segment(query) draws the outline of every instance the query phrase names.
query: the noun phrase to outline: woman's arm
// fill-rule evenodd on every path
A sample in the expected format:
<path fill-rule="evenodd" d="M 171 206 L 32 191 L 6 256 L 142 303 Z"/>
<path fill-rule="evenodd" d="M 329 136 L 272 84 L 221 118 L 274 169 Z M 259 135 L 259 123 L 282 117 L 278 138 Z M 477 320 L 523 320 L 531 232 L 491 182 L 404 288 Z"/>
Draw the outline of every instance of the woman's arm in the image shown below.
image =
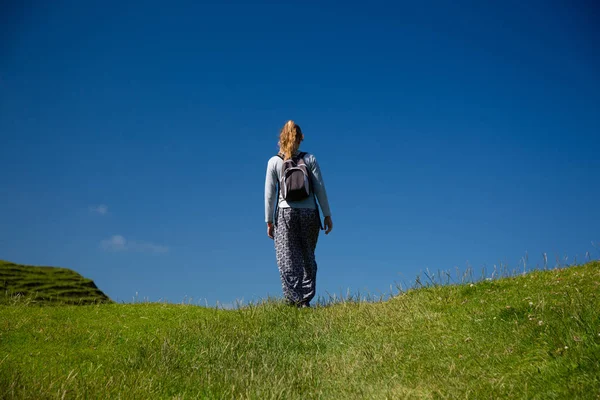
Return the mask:
<path fill-rule="evenodd" d="M 313 186 L 313 190 L 317 198 L 322 210 L 324 218 L 331 217 L 331 213 L 324 181 L 319 165 L 314 155 L 311 155 L 311 162 L 309 166 L 311 170 L 312 180 Z"/>
<path fill-rule="evenodd" d="M 265 181 L 265 191 L 264 195 L 265 199 L 265 220 L 267 224 L 268 228 L 268 234 L 272 239 L 273 222 L 273 218 L 275 202 L 277 194 L 277 174 L 276 169 L 275 162 L 272 157 L 268 162 Z M 270 223 L 271 228 L 268 227 Z"/>
<path fill-rule="evenodd" d="M 333 228 L 333 224 L 331 216 L 331 213 L 324 181 L 319 165 L 314 155 L 311 155 L 312 161 L 310 166 L 312 177 L 313 186 L 313 190 L 318 200 L 318 202 L 321 207 L 324 217 L 324 222 L 325 234 L 329 234 Z"/>

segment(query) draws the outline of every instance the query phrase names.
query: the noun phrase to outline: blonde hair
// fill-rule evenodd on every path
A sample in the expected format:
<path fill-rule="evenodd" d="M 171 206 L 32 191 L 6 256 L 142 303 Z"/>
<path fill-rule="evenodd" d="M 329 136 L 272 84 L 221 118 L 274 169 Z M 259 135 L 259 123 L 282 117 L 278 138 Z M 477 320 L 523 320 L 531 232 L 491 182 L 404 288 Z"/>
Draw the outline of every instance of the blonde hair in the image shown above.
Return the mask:
<path fill-rule="evenodd" d="M 278 144 L 280 148 L 280 153 L 284 156 L 284 160 L 291 159 L 294 154 L 299 150 L 300 143 L 304 137 L 301 130 L 300 126 L 296 124 L 293 120 L 289 120 L 283 127 L 280 132 L 279 142 Z"/>

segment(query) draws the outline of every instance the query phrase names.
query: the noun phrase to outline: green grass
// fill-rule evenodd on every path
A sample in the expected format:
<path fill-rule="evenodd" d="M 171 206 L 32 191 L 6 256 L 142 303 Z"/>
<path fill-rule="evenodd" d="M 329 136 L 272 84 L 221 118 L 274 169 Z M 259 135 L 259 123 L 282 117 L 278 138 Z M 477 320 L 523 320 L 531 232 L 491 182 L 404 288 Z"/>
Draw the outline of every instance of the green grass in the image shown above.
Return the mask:
<path fill-rule="evenodd" d="M 274 300 L 229 311 L 188 305 L 146 303 L 48 307 L 31 307 L 24 302 L 0 306 L 0 398 L 56 399 L 61 398 L 191 399 L 196 398 L 312 399 L 399 398 L 468 398 L 481 399 L 514 398 L 564 399 L 600 397 L 600 262 L 549 271 L 535 271 L 526 275 L 454 286 L 438 286 L 410 290 L 383 303 L 343 302 L 313 309 L 294 309 Z"/>
<path fill-rule="evenodd" d="M 110 302 L 109 298 L 97 288 L 93 281 L 85 278 L 74 271 L 65 268 L 30 266 L 16 264 L 0 260 L 0 304 L 8 304 L 25 298 L 29 303 L 38 304 L 92 304 Z"/>

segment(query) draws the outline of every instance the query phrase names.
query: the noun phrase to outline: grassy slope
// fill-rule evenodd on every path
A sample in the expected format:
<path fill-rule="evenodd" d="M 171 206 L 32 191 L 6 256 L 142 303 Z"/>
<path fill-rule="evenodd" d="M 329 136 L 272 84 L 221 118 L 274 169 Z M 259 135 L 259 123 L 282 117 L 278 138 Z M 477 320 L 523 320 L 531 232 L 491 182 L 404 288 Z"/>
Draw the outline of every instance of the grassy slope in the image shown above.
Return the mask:
<path fill-rule="evenodd" d="M 29 302 L 40 304 L 56 303 L 69 304 L 92 304 L 104 302 L 111 302 L 109 298 L 97 288 L 93 281 L 85 278 L 71 270 L 63 268 L 30 266 L 20 265 L 0 260 L 0 304 L 8 304 L 14 300 L 15 296 L 27 298 Z"/>
<path fill-rule="evenodd" d="M 466 285 L 424 288 L 410 291 L 383 303 L 343 303 L 317 309 L 299 310 L 273 302 L 236 310 L 216 310 L 196 306 L 164 304 L 115 304 L 54 307 L 0 306 L 0 398 L 168 398 L 233 398 L 280 399 L 335 398 L 598 398 L 600 394 L 600 262 L 585 265 Z"/>

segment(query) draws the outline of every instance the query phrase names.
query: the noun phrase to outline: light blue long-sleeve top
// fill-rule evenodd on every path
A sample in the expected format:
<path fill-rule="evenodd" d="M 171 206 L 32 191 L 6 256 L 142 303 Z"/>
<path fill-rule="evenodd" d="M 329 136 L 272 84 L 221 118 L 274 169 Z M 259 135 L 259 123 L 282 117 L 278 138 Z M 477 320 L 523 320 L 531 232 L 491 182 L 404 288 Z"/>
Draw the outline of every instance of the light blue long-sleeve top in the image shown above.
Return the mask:
<path fill-rule="evenodd" d="M 278 201 L 280 208 L 307 208 L 316 209 L 315 198 L 315 194 L 322 211 L 324 217 L 331 216 L 331 214 L 324 182 L 319 165 L 314 155 L 306 153 L 304 160 L 312 179 L 312 190 L 309 197 L 300 201 L 285 201 L 280 194 Z M 267 223 L 273 222 L 275 203 L 275 199 L 277 196 L 277 186 L 280 180 L 280 175 L 283 164 L 283 160 L 277 156 L 272 156 L 268 162 L 265 183 L 265 219 Z"/>

